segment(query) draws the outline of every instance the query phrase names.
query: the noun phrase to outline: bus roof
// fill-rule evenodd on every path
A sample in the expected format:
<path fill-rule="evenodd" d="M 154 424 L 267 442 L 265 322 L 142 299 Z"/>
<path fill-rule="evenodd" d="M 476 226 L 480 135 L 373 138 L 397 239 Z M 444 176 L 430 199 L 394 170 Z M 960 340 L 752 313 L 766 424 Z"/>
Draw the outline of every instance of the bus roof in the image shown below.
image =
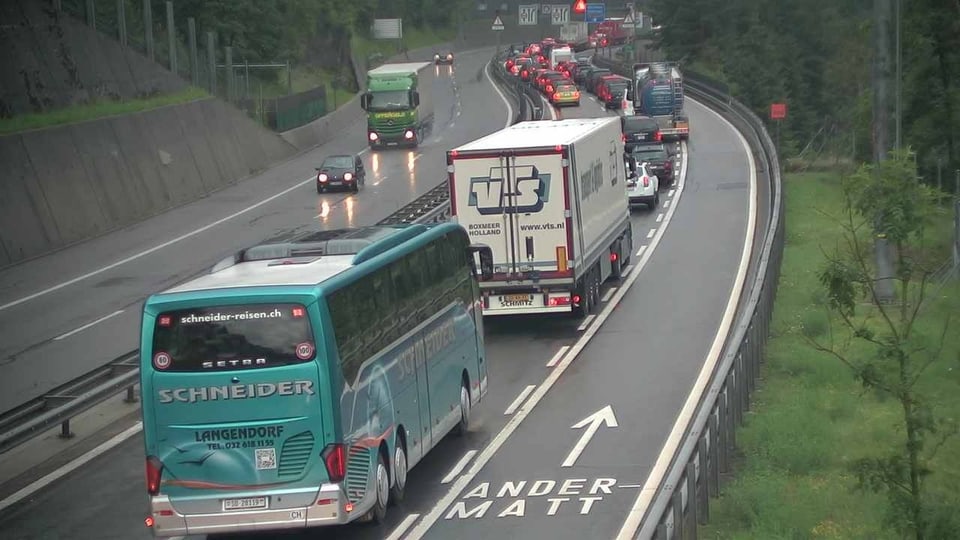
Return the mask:
<path fill-rule="evenodd" d="M 429 229 L 422 224 L 390 226 L 373 226 L 327 230 L 289 231 L 249 248 L 241 250 L 217 264 L 206 274 L 166 290 L 159 294 L 172 294 L 207 290 L 246 287 L 291 286 L 316 286 L 343 272 L 422 234 Z"/>

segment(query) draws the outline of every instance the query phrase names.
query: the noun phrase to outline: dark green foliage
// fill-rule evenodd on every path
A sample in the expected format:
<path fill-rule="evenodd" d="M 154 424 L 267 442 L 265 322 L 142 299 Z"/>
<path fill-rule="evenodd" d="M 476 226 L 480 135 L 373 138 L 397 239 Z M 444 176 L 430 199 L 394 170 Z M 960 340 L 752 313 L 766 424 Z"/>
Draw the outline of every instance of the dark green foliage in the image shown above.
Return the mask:
<path fill-rule="evenodd" d="M 873 0 L 648 0 L 646 9 L 651 11 L 656 23 L 664 26 L 658 42 L 670 58 L 720 73 L 738 98 L 753 108 L 762 117 L 767 118 L 770 102 L 786 101 L 789 115 L 781 127 L 784 157 L 795 155 L 813 140 L 818 147 L 829 132 L 827 152 L 859 162 L 870 158 L 872 30 Z M 960 167 L 960 3 L 955 0 L 902 0 L 903 144 L 917 148 L 920 173 L 934 183 L 938 158 L 942 164 L 946 185 L 952 185 L 952 171 Z M 894 88 L 891 80 L 890 89 L 892 112 Z"/>

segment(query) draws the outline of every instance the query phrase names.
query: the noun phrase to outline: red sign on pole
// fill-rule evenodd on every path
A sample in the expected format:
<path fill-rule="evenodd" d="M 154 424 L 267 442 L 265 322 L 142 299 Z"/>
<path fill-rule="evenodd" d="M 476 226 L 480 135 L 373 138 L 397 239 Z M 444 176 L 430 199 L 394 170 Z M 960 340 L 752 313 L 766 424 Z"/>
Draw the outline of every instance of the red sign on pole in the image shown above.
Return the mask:
<path fill-rule="evenodd" d="M 787 113 L 787 105 L 784 103 L 772 103 L 770 106 L 770 115 L 771 119 L 776 120 L 781 120 L 785 118 Z"/>

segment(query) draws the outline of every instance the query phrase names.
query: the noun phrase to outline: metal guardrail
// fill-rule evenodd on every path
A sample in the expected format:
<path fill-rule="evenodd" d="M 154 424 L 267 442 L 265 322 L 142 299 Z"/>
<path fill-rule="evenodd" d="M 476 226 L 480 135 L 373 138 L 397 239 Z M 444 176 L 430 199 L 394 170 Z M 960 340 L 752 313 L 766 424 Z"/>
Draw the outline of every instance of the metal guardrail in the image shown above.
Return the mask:
<path fill-rule="evenodd" d="M 139 351 L 132 351 L 115 360 L 18 407 L 0 415 L 0 455 L 58 425 L 61 427 L 60 436 L 68 439 L 73 436 L 70 423 L 73 418 L 122 392 L 126 392 L 126 402 L 137 402 L 135 388 L 139 380 Z M 426 193 L 377 223 L 381 225 L 412 223 L 434 223 L 447 220 L 450 214 L 448 181 L 444 180 Z M 494 77 L 500 85 L 508 90 L 515 101 L 521 103 L 515 123 L 526 119 L 534 112 L 524 104 L 524 89 L 522 83 L 505 73 L 502 63 L 495 58 L 492 63 Z"/>
<path fill-rule="evenodd" d="M 741 299 L 735 326 L 727 338 L 723 355 L 684 432 L 681 444 L 673 456 L 668 468 L 645 507 L 637 510 L 642 513 L 636 538 L 661 540 L 697 537 L 697 524 L 706 524 L 709 514 L 709 498 L 718 496 L 720 473 L 730 471 L 736 432 L 750 406 L 750 395 L 754 389 L 765 350 L 784 250 L 785 224 L 783 217 L 784 201 L 780 166 L 775 145 L 761 119 L 745 106 L 688 71 L 685 75 L 688 94 L 728 117 L 742 131 L 769 177 L 771 206 L 754 281 Z M 606 59 L 596 58 L 595 62 L 626 75 L 630 69 Z"/>
<path fill-rule="evenodd" d="M 0 455 L 57 425 L 61 426 L 60 437 L 65 438 L 73 437 L 70 424 L 71 419 L 121 392 L 126 391 L 126 401 L 132 403 L 138 401 L 134 389 L 138 379 L 139 356 L 137 351 L 132 351 L 105 365 L 65 384 L 48 393 L 0 415 Z"/>

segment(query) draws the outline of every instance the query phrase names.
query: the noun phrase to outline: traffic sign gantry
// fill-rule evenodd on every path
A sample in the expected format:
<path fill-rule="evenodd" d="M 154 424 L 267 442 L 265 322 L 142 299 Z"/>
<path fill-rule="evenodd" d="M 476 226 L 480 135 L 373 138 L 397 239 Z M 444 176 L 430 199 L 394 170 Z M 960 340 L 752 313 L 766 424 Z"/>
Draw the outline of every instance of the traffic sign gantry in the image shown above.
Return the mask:
<path fill-rule="evenodd" d="M 499 15 L 497 15 L 492 25 L 492 30 L 495 31 L 503 31 L 504 29 L 504 25 Z"/>

